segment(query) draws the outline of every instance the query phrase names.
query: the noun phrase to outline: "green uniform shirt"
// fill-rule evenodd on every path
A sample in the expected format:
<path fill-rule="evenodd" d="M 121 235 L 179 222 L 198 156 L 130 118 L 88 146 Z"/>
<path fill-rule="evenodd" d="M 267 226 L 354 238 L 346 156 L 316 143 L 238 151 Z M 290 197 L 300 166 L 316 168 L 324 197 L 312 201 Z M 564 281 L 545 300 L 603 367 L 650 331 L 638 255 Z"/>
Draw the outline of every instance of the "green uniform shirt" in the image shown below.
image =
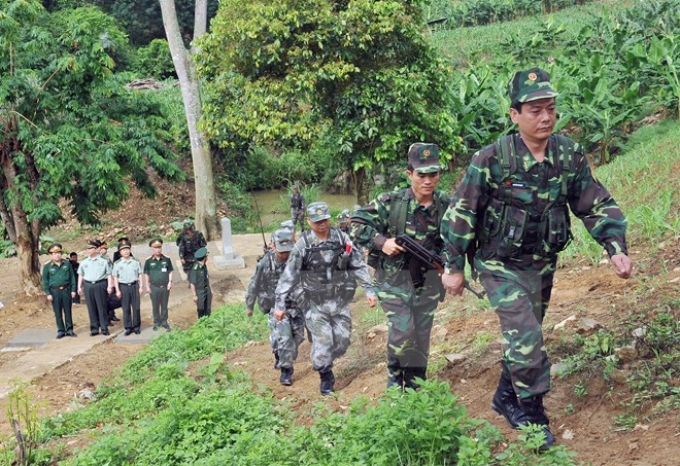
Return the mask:
<path fill-rule="evenodd" d="M 152 285 L 161 286 L 166 286 L 169 282 L 169 274 L 173 271 L 173 267 L 171 259 L 161 254 L 160 259 L 153 256 L 146 259 L 144 267 L 144 274 L 148 276 L 149 283 Z"/>
<path fill-rule="evenodd" d="M 195 286 L 196 291 L 197 295 L 203 295 L 210 292 L 208 269 L 205 265 L 197 261 L 192 267 L 189 273 L 188 278 L 189 282 Z"/>
<path fill-rule="evenodd" d="M 76 292 L 76 279 L 70 262 L 62 260 L 60 264 L 50 261 L 45 264 L 42 270 L 42 284 L 45 294 L 50 294 L 50 287 L 56 287 L 67 286 L 71 292 Z"/>
<path fill-rule="evenodd" d="M 115 262 L 113 268 L 112 275 L 118 278 L 119 282 L 122 283 L 128 284 L 139 280 L 139 276 L 142 272 L 141 264 L 134 258 L 131 257 L 127 260 L 122 258 Z"/>

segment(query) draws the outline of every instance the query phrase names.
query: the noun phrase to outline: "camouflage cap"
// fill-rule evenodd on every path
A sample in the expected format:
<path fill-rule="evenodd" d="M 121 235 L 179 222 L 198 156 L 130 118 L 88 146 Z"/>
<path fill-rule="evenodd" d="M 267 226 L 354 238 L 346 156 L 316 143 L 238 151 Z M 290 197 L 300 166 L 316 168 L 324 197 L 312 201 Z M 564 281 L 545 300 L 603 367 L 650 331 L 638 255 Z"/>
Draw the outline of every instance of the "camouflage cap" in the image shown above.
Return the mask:
<path fill-rule="evenodd" d="M 295 226 L 294 222 L 291 220 L 287 220 L 280 223 L 280 228 L 284 229 L 293 230 L 294 230 Z"/>
<path fill-rule="evenodd" d="M 550 77 L 547 72 L 539 68 L 532 68 L 528 70 L 516 72 L 509 84 L 509 92 L 512 104 L 529 102 L 537 100 L 557 97 L 559 94 L 555 91 L 550 82 Z"/>
<path fill-rule="evenodd" d="M 290 252 L 293 247 L 292 236 L 292 232 L 287 229 L 279 229 L 274 232 L 273 236 L 273 240 L 275 247 L 278 252 Z"/>
<path fill-rule="evenodd" d="M 208 255 L 208 251 L 206 247 L 202 247 L 198 249 L 194 255 L 195 259 L 200 260 L 201 260 L 207 256 Z"/>
<path fill-rule="evenodd" d="M 349 219 L 349 218 L 351 215 L 349 209 L 345 209 L 339 214 L 338 215 L 337 219 Z"/>
<path fill-rule="evenodd" d="M 183 226 L 183 229 L 186 230 L 193 230 L 195 227 L 193 222 L 185 222 Z"/>
<path fill-rule="evenodd" d="M 323 220 L 329 219 L 331 216 L 329 210 L 328 205 L 324 202 L 317 201 L 310 204 L 307 208 L 307 216 L 311 222 L 319 222 Z"/>
<path fill-rule="evenodd" d="M 411 145 L 408 151 L 408 162 L 415 172 L 422 173 L 435 173 L 441 171 L 441 166 L 439 160 L 439 147 L 435 144 L 418 142 Z"/>

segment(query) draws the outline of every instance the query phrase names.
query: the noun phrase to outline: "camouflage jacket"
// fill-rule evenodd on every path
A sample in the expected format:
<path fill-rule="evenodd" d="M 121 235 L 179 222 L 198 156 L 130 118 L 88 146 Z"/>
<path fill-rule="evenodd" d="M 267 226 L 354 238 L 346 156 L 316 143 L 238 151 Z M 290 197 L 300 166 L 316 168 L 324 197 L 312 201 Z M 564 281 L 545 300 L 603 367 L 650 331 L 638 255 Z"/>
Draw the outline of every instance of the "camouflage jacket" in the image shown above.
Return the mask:
<path fill-rule="evenodd" d="M 443 217 L 449 202 L 449 197 L 441 191 L 435 191 L 433 204 L 425 208 L 417 202 L 411 187 L 381 194 L 369 204 L 359 209 L 351 218 L 352 225 L 351 236 L 358 245 L 367 248 L 378 257 L 377 267 L 380 278 L 389 281 L 396 277 L 407 265 L 407 259 L 404 253 L 390 257 L 385 255 L 381 250 L 386 240 L 404 234 L 413 238 L 428 249 L 438 254 L 442 253 L 443 245 L 440 235 L 440 221 Z M 397 211 L 399 202 L 407 204 L 403 208 L 402 219 L 397 219 L 400 215 L 392 210 Z"/>
<path fill-rule="evenodd" d="M 190 236 L 183 232 L 178 241 L 180 259 L 191 261 L 195 261 L 194 255 L 196 251 L 202 247 L 206 247 L 207 243 L 203 235 L 200 231 L 196 231 L 192 239 Z"/>
<path fill-rule="evenodd" d="M 555 200 L 565 191 L 562 211 L 568 205 L 572 213 L 581 220 L 593 238 L 606 249 L 610 256 L 627 252 L 625 237 L 626 221 L 619 207 L 604 186 L 594 178 L 587 160 L 580 146 L 567 138 L 550 137 L 544 161 L 539 164 L 518 135 L 511 135 L 514 146 L 514 173 L 509 173 L 500 165 L 498 144 L 489 145 L 475 154 L 462 182 L 457 188 L 442 224 L 442 237 L 445 243 L 445 254 L 448 267 L 455 271 L 463 271 L 465 262 L 465 254 L 472 242 L 478 242 L 476 258 L 484 261 L 493 259 L 520 267 L 530 266 L 533 261 L 554 260 L 555 255 L 536 254 L 546 242 L 546 238 L 552 231 L 550 226 L 539 231 L 537 225 L 543 225 L 548 212 L 556 206 Z M 515 233 L 515 226 L 523 223 L 525 233 L 538 248 L 528 249 L 520 246 L 513 258 L 499 257 L 498 251 L 488 245 Z M 568 231 L 569 223 L 567 210 L 565 222 Z M 563 165 L 555 162 L 564 159 Z"/>
<path fill-rule="evenodd" d="M 254 274 L 252 277 L 246 292 L 246 303 L 247 309 L 253 309 L 256 301 L 256 299 L 262 312 L 269 312 L 274 306 L 275 291 L 280 277 L 286 266 L 286 262 L 277 259 L 274 251 L 269 251 L 265 255 L 257 264 Z"/>
<path fill-rule="evenodd" d="M 344 290 L 352 290 L 356 284 L 350 281 L 355 279 L 365 290 L 367 296 L 375 296 L 368 270 L 362 252 L 353 245 L 349 237 L 338 229 L 333 226 L 326 241 L 321 241 L 312 230 L 306 230 L 294 246 L 276 289 L 275 297 L 276 309 L 282 309 L 286 298 L 298 283 L 304 291 L 306 300 L 311 300 L 317 302 L 329 299 L 342 299 L 340 295 Z M 322 249 L 328 245 L 334 245 L 339 242 L 346 248 L 350 250 L 345 270 L 337 270 L 337 252 L 333 249 Z M 310 264 L 309 248 L 316 248 L 321 260 L 327 264 L 321 278 L 324 285 L 319 285 L 319 268 Z"/>
<path fill-rule="evenodd" d="M 290 207 L 292 211 L 296 211 L 296 212 L 305 210 L 305 201 L 304 197 L 301 193 L 295 194 L 295 193 L 291 195 L 290 200 Z"/>

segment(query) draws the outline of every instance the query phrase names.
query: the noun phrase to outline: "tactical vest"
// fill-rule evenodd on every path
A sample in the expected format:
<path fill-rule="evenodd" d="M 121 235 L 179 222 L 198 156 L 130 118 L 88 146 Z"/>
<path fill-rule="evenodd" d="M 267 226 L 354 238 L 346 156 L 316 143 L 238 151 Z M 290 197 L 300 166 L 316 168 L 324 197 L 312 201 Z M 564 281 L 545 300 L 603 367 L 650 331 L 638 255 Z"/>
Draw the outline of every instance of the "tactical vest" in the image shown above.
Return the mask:
<path fill-rule="evenodd" d="M 502 259 L 514 259 L 524 256 L 537 255 L 546 258 L 552 258 L 566 247 L 572 239 L 567 201 L 568 189 L 568 178 L 575 151 L 575 142 L 561 135 L 552 135 L 548 143 L 553 165 L 558 170 L 559 190 L 550 190 L 550 197 L 543 212 L 536 212 L 532 188 L 536 181 L 522 178 L 524 173 L 517 174 L 517 164 L 516 135 L 509 135 L 501 138 L 493 145 L 502 171 L 502 178 L 497 189 L 492 191 L 481 220 L 477 225 L 477 236 L 482 258 L 498 257 Z"/>
<path fill-rule="evenodd" d="M 329 233 L 328 240 L 319 245 L 312 245 L 309 236 L 312 232 L 308 231 L 303 234 L 301 239 L 305 246 L 301 270 L 301 284 L 307 298 L 312 300 L 316 297 L 322 300 L 337 298 L 346 299 L 349 294 L 352 298 L 356 289 L 356 279 L 350 275 L 348 270 L 350 251 L 347 251 L 347 246 L 340 230 L 335 227 L 331 227 Z"/>
<path fill-rule="evenodd" d="M 390 199 L 390 204 L 387 233 L 387 238 L 395 238 L 399 235 L 405 232 L 406 226 L 408 207 L 410 201 L 416 199 L 409 199 L 408 188 L 392 192 Z M 386 268 L 403 269 L 406 265 L 406 255 L 400 254 L 393 256 L 387 256 L 380 250 L 373 249 L 369 252 L 368 259 L 368 265 L 377 270 L 383 270 Z M 439 234 L 441 223 L 448 207 L 448 204 L 443 197 L 441 192 L 435 191 L 433 195 L 433 200 L 437 213 L 437 223 L 439 227 L 436 231 L 436 237 L 430 238 L 431 242 L 435 245 L 436 249 L 440 249 L 442 244 Z"/>

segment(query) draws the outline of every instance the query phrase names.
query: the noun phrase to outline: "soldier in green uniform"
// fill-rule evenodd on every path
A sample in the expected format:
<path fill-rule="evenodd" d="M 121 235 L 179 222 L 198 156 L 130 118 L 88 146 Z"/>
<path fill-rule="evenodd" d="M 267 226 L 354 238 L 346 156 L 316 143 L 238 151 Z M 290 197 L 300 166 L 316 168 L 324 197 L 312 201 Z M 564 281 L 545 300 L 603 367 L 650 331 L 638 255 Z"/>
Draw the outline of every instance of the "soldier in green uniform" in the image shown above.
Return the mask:
<path fill-rule="evenodd" d="M 207 257 L 208 253 L 207 248 L 203 247 L 198 249 L 194 255 L 196 260 L 189 272 L 188 277 L 194 301 L 197 305 L 198 318 L 210 316 L 212 300 L 213 295 L 209 280 L 209 276 L 207 266 Z"/>
<path fill-rule="evenodd" d="M 153 255 L 146 259 L 143 269 L 146 283 L 146 292 L 150 294 L 152 303 L 153 323 L 153 330 L 157 331 L 160 326 L 170 331 L 168 320 L 168 306 L 169 296 L 172 286 L 173 265 L 170 258 L 162 254 L 163 239 L 159 238 L 150 240 L 149 245 L 153 250 Z"/>
<path fill-rule="evenodd" d="M 475 154 L 462 182 L 457 189 L 442 224 L 442 236 L 446 245 L 446 271 L 441 282 L 450 293 L 459 295 L 463 292 L 465 256 L 471 246 L 475 249 L 474 264 L 491 303 L 499 317 L 504 343 L 502 370 L 498 388 L 492 401 L 492 408 L 504 417 L 513 428 L 530 423 L 541 425 L 546 438 L 542 450 L 555 443 L 543 405 L 543 397 L 550 389 L 550 364 L 545 350 L 541 326 L 549 304 L 558 253 L 566 247 L 571 238 L 569 208 L 583 223 L 593 238 L 607 250 L 619 278 L 630 278 L 632 263 L 628 256 L 625 237 L 626 221 L 619 207 L 604 186 L 595 179 L 581 147 L 569 138 L 553 134 L 556 118 L 555 91 L 550 82 L 548 73 L 538 67 L 516 73 L 509 85 L 511 104 L 510 117 L 518 127 L 518 133 L 505 136 Z"/>
<path fill-rule="evenodd" d="M 51 302 L 55 316 L 58 331 L 56 339 L 60 339 L 66 336 L 75 337 L 72 318 L 72 300 L 76 295 L 76 290 L 77 286 L 75 274 L 70 263 L 62 258 L 62 248 L 61 244 L 55 243 L 48 247 L 48 252 L 51 256 L 51 260 L 44 265 L 42 271 L 42 285 L 48 301 Z"/>
<path fill-rule="evenodd" d="M 129 242 L 119 242 L 117 248 L 120 258 L 114 263 L 112 273 L 115 288 L 117 297 L 121 300 L 123 319 L 125 330 L 124 335 L 127 336 L 133 333 L 139 334 L 141 330 L 140 302 L 143 291 L 142 268 L 138 260 L 131 255 L 131 246 Z"/>
<path fill-rule="evenodd" d="M 358 245 L 369 249 L 368 263 L 376 270 L 374 280 L 378 290 L 378 297 L 389 323 L 387 350 L 388 387 L 409 388 L 418 389 L 416 378 L 425 379 L 429 357 L 430 337 L 435 311 L 443 295 L 443 291 L 437 270 L 410 257 L 395 241 L 396 237 L 403 234 L 408 235 L 430 251 L 439 254 L 444 245 L 440 237 L 440 223 L 448 206 L 449 196 L 436 189 L 440 179 L 441 168 L 438 145 L 429 143 L 415 143 L 408 149 L 406 174 L 410 182 L 410 187 L 382 194 L 365 206 L 360 208 L 352 217 L 352 236 Z"/>

